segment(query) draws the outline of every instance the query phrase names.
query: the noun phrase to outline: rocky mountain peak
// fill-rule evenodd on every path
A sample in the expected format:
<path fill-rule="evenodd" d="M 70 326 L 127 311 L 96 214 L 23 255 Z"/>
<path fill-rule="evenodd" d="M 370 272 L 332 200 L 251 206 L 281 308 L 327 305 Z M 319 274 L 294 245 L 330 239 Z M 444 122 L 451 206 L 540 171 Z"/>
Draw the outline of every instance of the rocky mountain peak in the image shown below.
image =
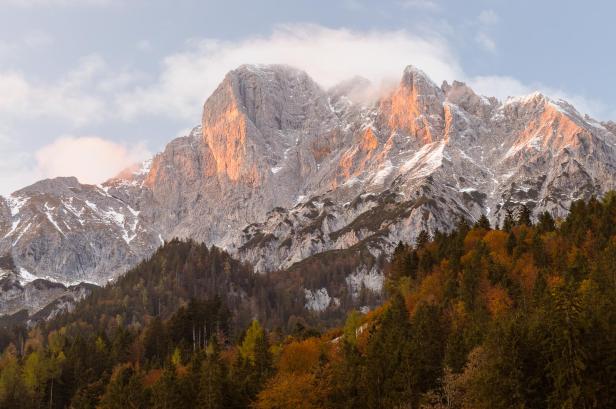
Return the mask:
<path fill-rule="evenodd" d="M 443 92 L 424 72 L 413 66 L 409 66 L 405 69 L 399 85 L 390 96 L 381 101 L 380 110 L 389 128 L 394 132 L 399 132 L 409 135 L 422 144 L 430 143 L 443 138 L 444 122 L 444 110 L 443 106 L 444 98 Z"/>
<path fill-rule="evenodd" d="M 81 189 L 83 185 L 78 180 L 76 177 L 55 177 L 57 178 L 46 179 L 38 181 L 31 185 L 14 192 L 13 196 L 21 196 L 37 194 L 53 194 L 70 195 L 73 191 L 73 189 Z"/>
<path fill-rule="evenodd" d="M 204 105 L 202 124 L 203 137 L 215 160 L 218 173 L 233 181 L 243 181 L 257 185 L 261 184 L 267 178 L 271 168 L 277 169 L 291 148 L 298 144 L 309 143 L 312 138 L 335 125 L 337 118 L 330 106 L 325 91 L 304 72 L 287 66 L 279 65 L 264 66 L 244 65 L 228 74 L 225 79 Z"/>
<path fill-rule="evenodd" d="M 525 204 L 536 214 L 547 209 L 557 216 L 565 214 L 571 202 L 616 188 L 616 124 L 598 122 L 582 115 L 564 101 L 554 101 L 539 93 L 501 101 L 476 94 L 468 85 L 457 81 L 437 87 L 424 72 L 412 66 L 406 68 L 398 85 L 369 102 L 354 100 L 353 93 L 372 88 L 365 80 L 356 78 L 325 91 L 303 71 L 279 65 L 244 65 L 229 73 L 205 103 L 201 121 L 188 135 L 173 140 L 151 160 L 127 170 L 101 186 L 80 184 L 75 178 L 60 178 L 38 182 L 0 201 L 0 254 L 11 254 L 18 268 L 31 276 L 44 277 L 67 284 L 85 280 L 101 284 L 116 277 L 171 238 L 189 238 L 224 248 L 262 272 L 301 266 L 302 260 L 329 256 L 334 252 L 362 252 L 367 260 L 379 260 L 400 241 L 413 241 L 420 230 L 448 230 L 460 217 L 473 221 L 486 214 L 493 223 L 502 221 L 504 211 Z M 383 278 L 376 263 L 348 266 L 338 289 L 376 288 Z M 309 288 L 312 294 L 324 292 L 323 283 Z"/>

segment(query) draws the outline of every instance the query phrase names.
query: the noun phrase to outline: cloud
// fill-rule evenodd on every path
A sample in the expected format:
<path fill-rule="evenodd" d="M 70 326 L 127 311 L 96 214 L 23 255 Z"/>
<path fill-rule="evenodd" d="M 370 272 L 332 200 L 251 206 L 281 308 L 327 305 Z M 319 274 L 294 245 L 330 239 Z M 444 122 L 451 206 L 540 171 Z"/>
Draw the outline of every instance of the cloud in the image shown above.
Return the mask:
<path fill-rule="evenodd" d="M 500 19 L 497 13 L 493 10 L 482 10 L 478 17 L 479 22 L 484 25 L 493 25 L 497 24 L 500 20 Z"/>
<path fill-rule="evenodd" d="M 209 39 L 192 41 L 184 52 L 171 55 L 164 59 L 160 75 L 155 83 L 145 87 L 138 88 L 119 96 L 116 101 L 120 114 L 125 118 L 133 118 L 143 115 L 161 115 L 192 120 L 199 118 L 200 110 L 205 97 L 211 94 L 227 72 L 243 64 L 286 64 L 303 69 L 325 88 L 357 75 L 363 76 L 376 84 L 393 79 L 398 81 L 405 66 L 411 63 L 420 67 L 436 81 L 461 77 L 462 71 L 453 52 L 444 38 L 436 34 L 419 35 L 402 30 L 360 32 L 346 29 L 331 29 L 316 25 L 284 25 L 276 28 L 271 35 L 232 42 Z"/>
<path fill-rule="evenodd" d="M 569 101 L 581 111 L 600 119 L 616 118 L 614 111 L 600 101 L 539 83 L 526 83 L 509 76 L 470 76 L 461 68 L 460 60 L 450 45 L 451 32 L 446 36 L 430 31 L 386 30 L 358 31 L 342 28 L 334 29 L 308 24 L 278 26 L 268 35 L 229 41 L 210 39 L 197 39 L 187 42 L 183 50 L 169 55 L 161 61 L 158 73 L 150 76 L 108 64 L 99 54 L 83 57 L 73 69 L 53 81 L 41 81 L 15 71 L 0 71 L 0 192 L 6 192 L 43 177 L 74 174 L 86 181 L 100 181 L 114 174 L 125 166 L 146 156 L 147 150 L 141 145 L 118 144 L 98 137 L 68 136 L 50 143 L 54 135 L 66 134 L 85 135 L 104 133 L 103 125 L 126 127 L 131 120 L 147 121 L 155 126 L 179 122 L 178 127 L 195 125 L 199 120 L 203 103 L 229 71 L 245 63 L 269 64 L 276 63 L 288 64 L 305 70 L 325 88 L 358 75 L 365 77 L 378 86 L 399 80 L 406 65 L 413 64 L 422 69 L 436 82 L 456 79 L 465 81 L 479 93 L 504 99 L 510 95 L 523 95 L 538 90 L 555 99 L 561 98 Z M 495 42 L 487 34 L 476 39 L 489 49 L 496 50 Z M 490 33 L 490 28 L 475 21 L 472 27 L 482 33 Z M 41 35 L 33 44 L 46 44 L 45 36 Z M 101 151 L 100 160 L 90 156 Z"/>
<path fill-rule="evenodd" d="M 94 184 L 102 182 L 118 174 L 123 170 L 152 156 L 143 142 L 128 144 L 119 143 L 96 136 L 65 136 L 57 138 L 50 143 L 32 152 L 25 151 L 18 143 L 19 139 L 6 129 L 0 129 L 0 191 L 0 195 L 6 195 L 32 183 L 37 180 L 62 176 L 76 176 L 80 182 Z"/>
<path fill-rule="evenodd" d="M 470 86 L 479 94 L 489 96 L 493 96 L 503 101 L 510 97 L 526 95 L 538 91 L 555 100 L 562 99 L 573 105 L 580 113 L 587 113 L 596 118 L 603 119 L 611 117 L 610 107 L 598 100 L 557 88 L 551 87 L 541 83 L 526 84 L 510 76 L 477 76 L 468 80 Z"/>
<path fill-rule="evenodd" d="M 497 46 L 495 41 L 491 35 L 487 33 L 489 32 L 491 26 L 495 26 L 500 20 L 499 16 L 495 11 L 491 10 L 482 10 L 477 19 L 478 24 L 475 24 L 479 26 L 479 29 L 475 36 L 475 41 L 485 50 L 493 53 L 496 52 Z"/>
<path fill-rule="evenodd" d="M 405 66 L 411 64 L 421 67 L 437 84 L 444 80 L 473 80 L 462 69 L 459 58 L 450 46 L 449 38 L 434 32 L 417 33 L 404 30 L 385 30 L 357 31 L 343 28 L 333 29 L 311 24 L 278 25 L 270 35 L 246 38 L 235 41 L 224 41 L 213 39 L 195 39 L 187 42 L 183 50 L 165 57 L 161 62 L 159 72 L 153 76 L 116 67 L 111 67 L 99 54 L 83 57 L 75 68 L 53 82 L 39 82 L 18 72 L 0 71 L 0 123 L 46 119 L 61 121 L 77 130 L 91 124 L 99 124 L 104 121 L 127 122 L 144 119 L 185 121 L 188 126 L 199 121 L 203 103 L 229 71 L 245 63 L 266 64 L 287 64 L 304 70 L 325 88 L 357 75 L 367 78 L 377 86 L 398 81 Z M 474 40 L 489 52 L 496 52 L 498 46 L 486 30 L 481 29 Z M 603 109 L 597 109 L 599 104 L 578 96 L 576 100 L 591 108 L 592 115 L 603 114 Z M 494 21 L 492 14 L 485 11 L 483 20 Z M 507 84 L 511 78 L 504 78 L 503 83 Z M 500 94 L 496 90 L 485 94 Z"/>
<path fill-rule="evenodd" d="M 18 139 L 5 127 L 0 127 L 0 195 L 4 195 L 12 192 L 40 178 L 40 176 L 32 166 L 33 160 L 32 155 L 20 148 L 17 143 Z"/>
<path fill-rule="evenodd" d="M 61 176 L 75 176 L 83 183 L 99 183 L 118 174 L 122 170 L 151 156 L 145 145 L 141 143 L 129 146 L 117 143 L 95 136 L 84 136 L 80 137 L 66 136 L 57 139 L 50 144 L 43 147 L 36 152 L 35 156 L 37 173 L 46 178 Z"/>
<path fill-rule="evenodd" d="M 0 120 L 4 122 L 16 120 L 50 119 L 62 121 L 77 127 L 90 123 L 98 122 L 113 115 L 112 108 L 108 106 L 114 95 L 130 87 L 137 78 L 136 74 L 126 71 L 112 71 L 107 65 L 104 59 L 97 55 L 91 55 L 82 58 L 76 67 L 54 82 L 40 82 L 27 77 L 22 73 L 14 71 L 8 71 L 0 72 Z"/>
<path fill-rule="evenodd" d="M 4 61 L 8 60 L 10 57 L 14 57 L 28 51 L 36 50 L 53 44 L 54 40 L 50 34 L 40 30 L 36 30 L 24 34 L 23 36 L 9 40 L 4 40 L 0 41 L 0 57 L 2 57 Z"/>
<path fill-rule="evenodd" d="M 483 32 L 478 32 L 475 38 L 476 41 L 481 47 L 490 52 L 495 52 L 497 47 L 495 42 L 487 33 Z"/>

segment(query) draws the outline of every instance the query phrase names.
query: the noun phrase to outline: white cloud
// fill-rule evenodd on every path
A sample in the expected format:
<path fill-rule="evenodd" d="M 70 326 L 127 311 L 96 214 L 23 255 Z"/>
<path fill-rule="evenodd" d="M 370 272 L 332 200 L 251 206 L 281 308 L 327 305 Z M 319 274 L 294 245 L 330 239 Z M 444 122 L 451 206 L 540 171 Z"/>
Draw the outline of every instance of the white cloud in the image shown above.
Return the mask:
<path fill-rule="evenodd" d="M 5 195 L 14 191 L 40 178 L 40 176 L 36 170 L 32 168 L 33 159 L 30 154 L 26 152 L 17 145 L 17 140 L 8 128 L 2 127 L 0 130 L 0 195 Z"/>
<path fill-rule="evenodd" d="M 475 41 L 484 49 L 488 51 L 493 53 L 496 51 L 497 47 L 496 43 L 493 38 L 488 32 L 490 26 L 496 25 L 500 20 L 499 16 L 495 11 L 491 10 L 483 10 L 477 18 L 479 30 L 475 36 Z"/>
<path fill-rule="evenodd" d="M 436 81 L 461 77 L 462 71 L 458 64 L 458 60 L 444 39 L 437 35 L 417 35 L 404 30 L 359 32 L 346 29 L 332 29 L 314 25 L 286 25 L 277 27 L 270 36 L 253 38 L 234 42 L 211 40 L 193 41 L 185 52 L 168 56 L 163 62 L 162 70 L 155 84 L 125 93 L 118 98 L 117 102 L 120 113 L 126 118 L 132 118 L 142 115 L 163 115 L 194 120 L 199 117 L 201 107 L 206 96 L 210 95 L 228 71 L 246 63 L 259 64 L 286 64 L 304 69 L 321 85 L 328 87 L 358 74 L 377 84 L 392 79 L 398 80 L 405 66 L 411 63 L 423 69 Z"/>
<path fill-rule="evenodd" d="M 134 164 L 149 158 L 151 154 L 143 143 L 130 146 L 120 144 L 95 136 L 89 136 L 77 137 L 68 136 L 60 138 L 38 150 L 35 155 L 37 173 L 46 178 L 61 176 L 75 176 L 83 183 L 99 183 L 118 174 L 122 170 Z"/>
<path fill-rule="evenodd" d="M 113 115 L 112 108 L 108 106 L 109 101 L 113 99 L 111 95 L 126 89 L 133 84 L 137 76 L 132 73 L 124 71 L 112 72 L 102 57 L 94 54 L 81 59 L 75 68 L 54 82 L 41 82 L 28 78 L 20 72 L 10 71 L 0 72 L 0 121 L 50 119 L 59 120 L 75 126 L 81 126 L 89 123 L 98 122 Z"/>
<path fill-rule="evenodd" d="M 470 86 L 479 94 L 490 96 L 494 96 L 503 101 L 510 97 L 526 95 L 538 91 L 555 100 L 561 99 L 566 101 L 573 105 L 580 112 L 589 114 L 594 117 L 600 119 L 610 118 L 610 110 L 608 106 L 600 101 L 582 95 L 571 93 L 561 89 L 550 87 L 540 83 L 526 84 L 510 76 L 478 76 L 468 80 Z"/>
<path fill-rule="evenodd" d="M 484 25 L 493 25 L 497 24 L 500 20 L 500 18 L 497 13 L 493 10 L 484 10 L 479 14 L 478 18 L 479 22 Z"/>
<path fill-rule="evenodd" d="M 116 173 L 125 166 L 146 156 L 147 151 L 142 145 L 128 146 L 93 137 L 64 137 L 37 151 L 36 147 L 50 142 L 49 133 L 56 135 L 68 132 L 79 135 L 89 135 L 90 124 L 113 123 L 135 119 L 163 124 L 168 119 L 184 121 L 187 127 L 198 122 L 203 104 L 228 71 L 246 63 L 277 63 L 288 64 L 305 70 L 322 86 L 327 87 L 357 75 L 367 78 L 377 85 L 399 80 L 406 65 L 414 64 L 429 74 L 435 82 L 457 79 L 465 81 L 479 93 L 504 99 L 510 95 L 523 95 L 539 90 L 552 97 L 568 100 L 581 111 L 600 119 L 616 118 L 613 109 L 596 100 L 540 84 L 528 84 L 507 76 L 468 76 L 461 67 L 460 61 L 445 37 L 435 34 L 420 34 L 403 30 L 358 31 L 327 28 L 315 25 L 287 25 L 277 27 L 270 35 L 234 41 L 221 41 L 212 39 L 196 40 L 187 43 L 185 50 L 168 56 L 162 61 L 159 73 L 153 77 L 111 66 L 100 56 L 94 55 L 83 58 L 76 67 L 55 81 L 38 81 L 15 71 L 0 71 L 0 126 L 12 126 L 12 132 L 0 127 L 0 193 L 12 190 L 41 178 L 62 175 L 76 175 L 85 181 L 100 181 Z M 21 124 L 38 124 L 46 133 L 34 134 L 20 147 L 14 141 L 23 141 L 29 136 L 18 132 Z M 480 40 L 485 48 L 495 50 L 497 44 L 488 35 Z M 55 122 L 56 130 L 47 131 L 47 119 Z M 46 43 L 43 37 L 37 42 Z M 480 32 L 490 31 L 480 27 Z"/>
<path fill-rule="evenodd" d="M 83 183 L 100 183 L 116 175 L 123 170 L 146 159 L 150 158 L 151 154 L 144 143 L 123 144 L 114 142 L 97 136 L 66 136 L 60 137 L 33 152 L 28 152 L 19 146 L 18 140 L 13 133 L 5 129 L 0 129 L 0 195 L 6 195 L 21 188 L 41 179 L 62 176 L 75 176 Z"/>
<path fill-rule="evenodd" d="M 54 43 L 54 39 L 50 34 L 39 30 L 29 32 L 18 38 L 0 40 L 0 57 L 5 61 L 9 60 L 12 57 L 48 46 Z"/>
<path fill-rule="evenodd" d="M 483 48 L 488 51 L 493 52 L 495 52 L 497 47 L 495 42 L 487 33 L 483 32 L 478 32 L 475 38 L 475 39 L 478 44 Z"/>

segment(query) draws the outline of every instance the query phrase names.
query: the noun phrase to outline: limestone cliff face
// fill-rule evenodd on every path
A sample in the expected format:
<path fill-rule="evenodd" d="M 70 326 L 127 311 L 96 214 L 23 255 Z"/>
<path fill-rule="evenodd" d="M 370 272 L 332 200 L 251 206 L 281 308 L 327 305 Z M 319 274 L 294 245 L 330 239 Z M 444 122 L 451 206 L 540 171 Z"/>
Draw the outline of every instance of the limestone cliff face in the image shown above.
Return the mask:
<path fill-rule="evenodd" d="M 415 67 L 410 66 L 405 70 L 399 86 L 390 96 L 382 100 L 379 108 L 380 112 L 390 129 L 409 135 L 423 144 L 431 143 L 443 137 L 444 111 L 443 105 L 444 97 L 443 91 L 430 80 L 425 73 Z"/>
<path fill-rule="evenodd" d="M 24 283 L 38 276 L 65 286 L 84 280 L 103 285 L 155 250 L 165 240 L 175 237 L 190 238 L 223 247 L 261 271 L 302 267 L 298 262 L 349 249 L 361 253 L 362 264 L 340 284 L 307 290 L 311 298 L 335 299 L 340 288 L 377 288 L 383 277 L 376 261 L 388 254 L 398 241 L 413 241 L 420 230 L 448 230 L 460 216 L 472 221 L 485 213 L 494 224 L 501 221 L 505 211 L 526 203 L 536 214 L 545 209 L 564 216 L 571 202 L 616 188 L 616 124 L 596 122 L 563 101 L 554 101 L 539 93 L 503 101 L 477 95 L 469 86 L 456 81 L 438 86 L 416 67 L 407 67 L 398 86 L 372 103 L 356 102 L 368 84 L 362 79 L 351 80 L 329 90 L 324 90 L 303 72 L 286 66 L 243 66 L 229 73 L 205 103 L 201 123 L 185 136 L 172 141 L 150 161 L 125 172 L 99 186 L 82 185 L 74 177 L 45 180 L 0 199 L 0 253 L 11 254 L 16 264 L 15 278 Z M 15 292 L 10 300 L 24 300 Z"/>

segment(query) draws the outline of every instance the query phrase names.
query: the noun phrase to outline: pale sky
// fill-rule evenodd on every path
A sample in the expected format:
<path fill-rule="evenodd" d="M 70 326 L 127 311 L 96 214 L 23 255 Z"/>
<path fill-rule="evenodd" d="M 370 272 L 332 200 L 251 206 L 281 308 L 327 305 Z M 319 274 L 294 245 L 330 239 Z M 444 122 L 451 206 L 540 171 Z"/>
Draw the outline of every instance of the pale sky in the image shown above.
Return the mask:
<path fill-rule="evenodd" d="M 616 119 L 616 55 L 613 51 L 616 27 L 613 23 L 616 7 L 607 1 L 527 0 L 404 0 L 382 1 L 356 0 L 318 1 L 90 0 L 0 0 L 0 194 L 6 194 L 42 178 L 75 175 L 83 182 L 96 183 L 114 175 L 120 169 L 160 151 L 167 142 L 199 123 L 202 104 L 227 72 L 243 63 L 285 63 L 304 69 L 325 87 L 359 74 L 377 83 L 400 77 L 403 67 L 412 63 L 427 72 L 436 81 L 459 79 L 471 84 L 478 92 L 503 98 L 539 90 L 554 98 L 566 98 L 581 111 L 601 120 Z"/>

